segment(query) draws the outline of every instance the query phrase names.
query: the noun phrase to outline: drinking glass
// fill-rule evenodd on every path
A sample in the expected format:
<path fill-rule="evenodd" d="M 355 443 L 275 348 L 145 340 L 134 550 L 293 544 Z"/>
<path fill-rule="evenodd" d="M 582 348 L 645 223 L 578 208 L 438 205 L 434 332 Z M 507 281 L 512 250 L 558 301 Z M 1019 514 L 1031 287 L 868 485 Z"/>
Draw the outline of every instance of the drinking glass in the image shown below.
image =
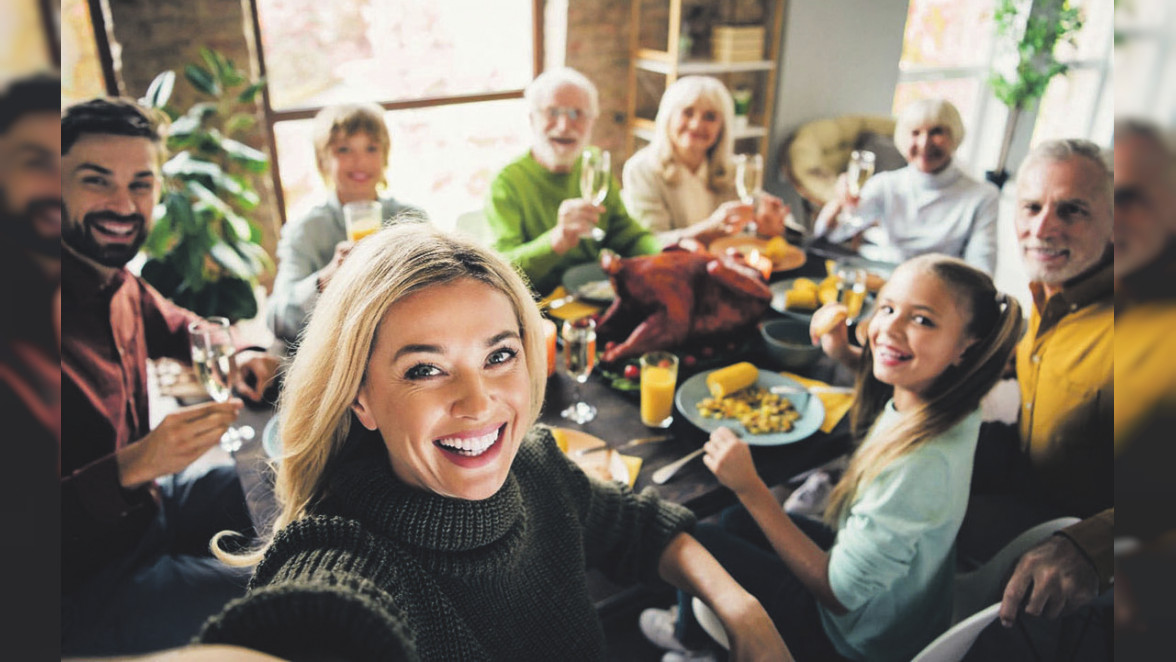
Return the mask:
<path fill-rule="evenodd" d="M 847 307 L 847 323 L 853 324 L 860 315 L 866 295 L 867 287 L 867 271 L 851 262 L 841 261 L 836 264 L 835 273 L 837 277 L 837 301 Z"/>
<path fill-rule="evenodd" d="M 580 187 L 582 198 L 590 202 L 594 205 L 600 205 L 604 200 L 607 194 L 611 177 L 611 156 L 609 151 L 596 148 L 590 148 L 583 151 L 581 160 Z M 591 237 L 598 242 L 604 241 L 606 232 L 598 226 L 591 229 Z"/>
<path fill-rule="evenodd" d="M 876 154 L 867 150 L 853 150 L 847 168 L 847 178 L 849 193 L 855 198 L 860 197 L 862 188 L 867 180 L 875 173 Z M 852 211 L 844 210 L 839 214 L 838 221 L 855 230 L 863 228 L 865 220 Z"/>
<path fill-rule="evenodd" d="M 755 208 L 758 196 L 762 191 L 763 159 L 761 154 L 739 154 L 734 156 L 736 190 L 742 202 Z M 756 224 L 753 220 L 747 224 L 744 229 L 745 233 L 753 235 L 756 233 Z"/>
<path fill-rule="evenodd" d="M 343 207 L 347 236 L 350 241 L 355 242 L 379 230 L 381 226 L 382 206 L 378 201 L 365 200 L 348 202 Z"/>
<path fill-rule="evenodd" d="M 228 319 L 221 317 L 211 317 L 188 324 L 192 362 L 199 380 L 214 401 L 223 403 L 231 397 L 236 369 L 234 356 L 235 350 Z M 239 428 L 230 427 L 221 437 L 220 444 L 223 449 L 231 453 L 239 450 L 245 441 L 253 438 L 255 433 L 252 427 L 247 425 Z"/>
<path fill-rule="evenodd" d="M 565 372 L 574 380 L 573 403 L 561 412 L 561 416 L 579 424 L 590 422 L 595 418 L 597 411 L 595 407 L 581 400 L 580 386 L 586 382 L 594 367 L 596 350 L 596 340 L 595 321 L 590 317 L 565 321 L 562 331 L 564 346 Z"/>
<path fill-rule="evenodd" d="M 678 358 L 672 353 L 658 351 L 644 353 L 640 359 L 640 411 L 642 423 L 648 427 L 663 428 L 669 427 L 673 419 L 674 394 L 678 369 Z"/>

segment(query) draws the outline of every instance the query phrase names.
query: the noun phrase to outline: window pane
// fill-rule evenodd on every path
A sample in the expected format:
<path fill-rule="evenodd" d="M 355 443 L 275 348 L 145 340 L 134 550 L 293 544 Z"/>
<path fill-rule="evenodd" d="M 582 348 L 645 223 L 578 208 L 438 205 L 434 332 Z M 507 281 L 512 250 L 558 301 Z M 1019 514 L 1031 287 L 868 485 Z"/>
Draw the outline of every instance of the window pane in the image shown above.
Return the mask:
<path fill-rule="evenodd" d="M 978 78 L 971 77 L 967 78 L 954 78 L 935 81 L 905 82 L 897 84 L 892 113 L 897 117 L 909 103 L 920 99 L 937 97 L 947 99 L 960 111 L 966 129 L 976 107 L 981 89 L 982 83 Z"/>
<path fill-rule="evenodd" d="M 1114 4 L 1103 0 L 1085 0 L 1073 3 L 1081 10 L 1083 26 L 1075 36 L 1074 45 L 1067 42 L 1059 42 L 1054 53 L 1061 61 L 1101 59 L 1107 56 L 1108 41 L 1112 38 L 1114 23 Z"/>
<path fill-rule="evenodd" d="M 914 68 L 976 66 L 986 66 L 990 55 L 993 33 L 992 0 L 910 0 L 900 70 L 907 71 Z"/>
<path fill-rule="evenodd" d="M 62 0 L 61 5 L 62 14 L 61 19 L 62 38 L 61 43 L 62 67 L 61 90 L 63 106 L 104 95 L 106 91 L 101 64 L 98 54 L 94 29 L 86 0 Z"/>
<path fill-rule="evenodd" d="M 458 214 L 481 207 L 490 181 L 506 163 L 524 153 L 529 145 L 526 104 L 522 99 L 397 111 L 385 114 L 391 135 L 392 147 L 388 172 L 388 193 L 400 200 L 423 208 L 436 226 L 451 229 Z M 282 121 L 274 126 L 288 220 L 295 218 L 309 206 L 320 201 L 326 190 L 317 172 L 311 139 L 311 121 Z"/>
<path fill-rule="evenodd" d="M 520 89 L 529 82 L 533 74 L 531 0 L 349 0 L 334 3 L 320 0 L 257 0 L 272 105 L 276 109 L 325 105 L 346 101 L 392 101 Z"/>
<path fill-rule="evenodd" d="M 0 20 L 0 84 L 4 84 L 7 78 L 27 75 L 48 70 L 55 65 L 50 58 L 50 52 L 39 3 L 26 2 L 5 2 L 3 9 L 3 20 Z"/>
<path fill-rule="evenodd" d="M 1040 104 L 1032 140 L 1033 144 L 1050 139 L 1076 137 L 1089 139 L 1090 123 L 1096 112 L 1102 71 L 1095 69 L 1073 69 L 1066 75 L 1059 75 L 1052 79 Z"/>

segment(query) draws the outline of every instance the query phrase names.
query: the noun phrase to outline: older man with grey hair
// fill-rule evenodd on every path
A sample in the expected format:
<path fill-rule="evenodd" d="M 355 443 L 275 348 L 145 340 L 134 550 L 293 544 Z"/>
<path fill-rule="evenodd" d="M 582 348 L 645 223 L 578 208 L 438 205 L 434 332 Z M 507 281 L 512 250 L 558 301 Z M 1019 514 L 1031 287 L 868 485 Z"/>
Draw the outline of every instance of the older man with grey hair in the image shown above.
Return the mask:
<path fill-rule="evenodd" d="M 598 94 L 592 82 L 575 70 L 564 68 L 544 72 L 529 85 L 524 95 L 529 107 L 532 142 L 529 152 L 506 166 L 491 184 L 484 212 L 494 236 L 494 247 L 525 273 L 535 290 L 545 294 L 558 285 L 564 272 L 573 265 L 595 261 L 604 247 L 626 256 L 658 253 L 660 245 L 650 232 L 630 217 L 620 199 L 619 183 L 611 174 L 607 195 L 600 204 L 582 198 L 580 190 L 581 155 L 587 145 L 599 111 Z M 604 239 L 598 242 L 589 236 L 596 226 L 605 231 Z"/>
<path fill-rule="evenodd" d="M 1030 526 L 1054 517 L 1075 516 L 1082 520 L 1052 535 L 1020 558 L 1003 592 L 999 624 L 983 634 L 968 659 L 999 659 L 1032 640 L 1037 650 L 1056 650 L 1059 641 L 1070 649 L 1098 650 L 1102 646 L 1082 637 L 1103 637 L 1109 617 L 1109 587 L 1113 578 L 1114 481 L 1113 456 L 1114 346 L 1113 171 L 1100 147 L 1085 140 L 1054 140 L 1038 145 L 1024 161 L 1017 177 L 1015 228 L 1033 299 L 1027 332 L 1017 351 L 1016 370 L 1022 396 L 1018 430 L 1007 438 L 1004 454 L 993 452 L 999 437 L 982 435 L 974 472 L 972 501 L 958 542 L 965 558 L 985 541 L 990 551 Z M 1081 611 L 1085 625 L 1078 627 L 1063 617 Z"/>

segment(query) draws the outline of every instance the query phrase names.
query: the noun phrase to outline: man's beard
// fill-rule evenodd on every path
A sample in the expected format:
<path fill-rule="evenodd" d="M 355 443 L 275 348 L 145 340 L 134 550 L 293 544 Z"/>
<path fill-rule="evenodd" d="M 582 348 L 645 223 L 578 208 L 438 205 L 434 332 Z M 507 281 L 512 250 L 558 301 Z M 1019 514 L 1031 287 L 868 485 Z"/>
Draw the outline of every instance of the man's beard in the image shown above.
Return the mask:
<path fill-rule="evenodd" d="M 137 213 L 124 216 L 107 211 L 90 213 L 84 216 L 79 223 L 66 222 L 61 239 L 79 253 L 95 261 L 104 266 L 117 268 L 123 266 L 135 256 L 146 239 L 146 225 L 144 217 Z M 136 224 L 133 241 L 127 244 L 102 244 L 96 239 L 95 234 L 102 231 L 95 228 L 95 224 L 102 221 L 131 222 Z M 63 213 L 68 219 L 67 210 L 63 209 Z"/>
<path fill-rule="evenodd" d="M 42 198 L 31 201 L 24 209 L 17 213 L 12 213 L 2 192 L 0 192 L 0 206 L 3 210 L 2 232 L 7 235 L 14 245 L 34 255 L 60 259 L 60 235 L 47 236 L 37 231 L 37 218 L 45 209 L 61 209 L 62 201 L 58 198 Z"/>

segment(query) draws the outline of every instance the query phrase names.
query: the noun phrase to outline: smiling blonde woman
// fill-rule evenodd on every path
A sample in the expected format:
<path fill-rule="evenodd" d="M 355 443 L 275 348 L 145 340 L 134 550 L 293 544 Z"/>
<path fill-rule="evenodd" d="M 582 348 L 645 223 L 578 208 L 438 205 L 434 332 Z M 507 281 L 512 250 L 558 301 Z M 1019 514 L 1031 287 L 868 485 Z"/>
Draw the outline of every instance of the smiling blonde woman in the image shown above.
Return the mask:
<path fill-rule="evenodd" d="M 245 646 L 281 656 L 305 658 L 459 660 L 604 659 L 606 642 L 586 585 L 586 569 L 594 566 L 619 583 L 665 580 L 712 603 L 738 643 L 736 659 L 791 659 L 761 605 L 737 584 L 686 531 L 694 524 L 689 511 L 620 485 L 590 479 L 559 451 L 549 429 L 534 425 L 542 406 L 546 375 L 546 352 L 538 310 L 520 276 L 498 254 L 422 225 L 387 228 L 360 243 L 326 289 L 290 367 L 280 407 L 283 446 L 275 490 L 280 508 L 272 538 L 260 549 L 240 555 L 218 554 L 230 564 L 258 564 L 247 595 L 204 626 L 201 641 Z"/>

